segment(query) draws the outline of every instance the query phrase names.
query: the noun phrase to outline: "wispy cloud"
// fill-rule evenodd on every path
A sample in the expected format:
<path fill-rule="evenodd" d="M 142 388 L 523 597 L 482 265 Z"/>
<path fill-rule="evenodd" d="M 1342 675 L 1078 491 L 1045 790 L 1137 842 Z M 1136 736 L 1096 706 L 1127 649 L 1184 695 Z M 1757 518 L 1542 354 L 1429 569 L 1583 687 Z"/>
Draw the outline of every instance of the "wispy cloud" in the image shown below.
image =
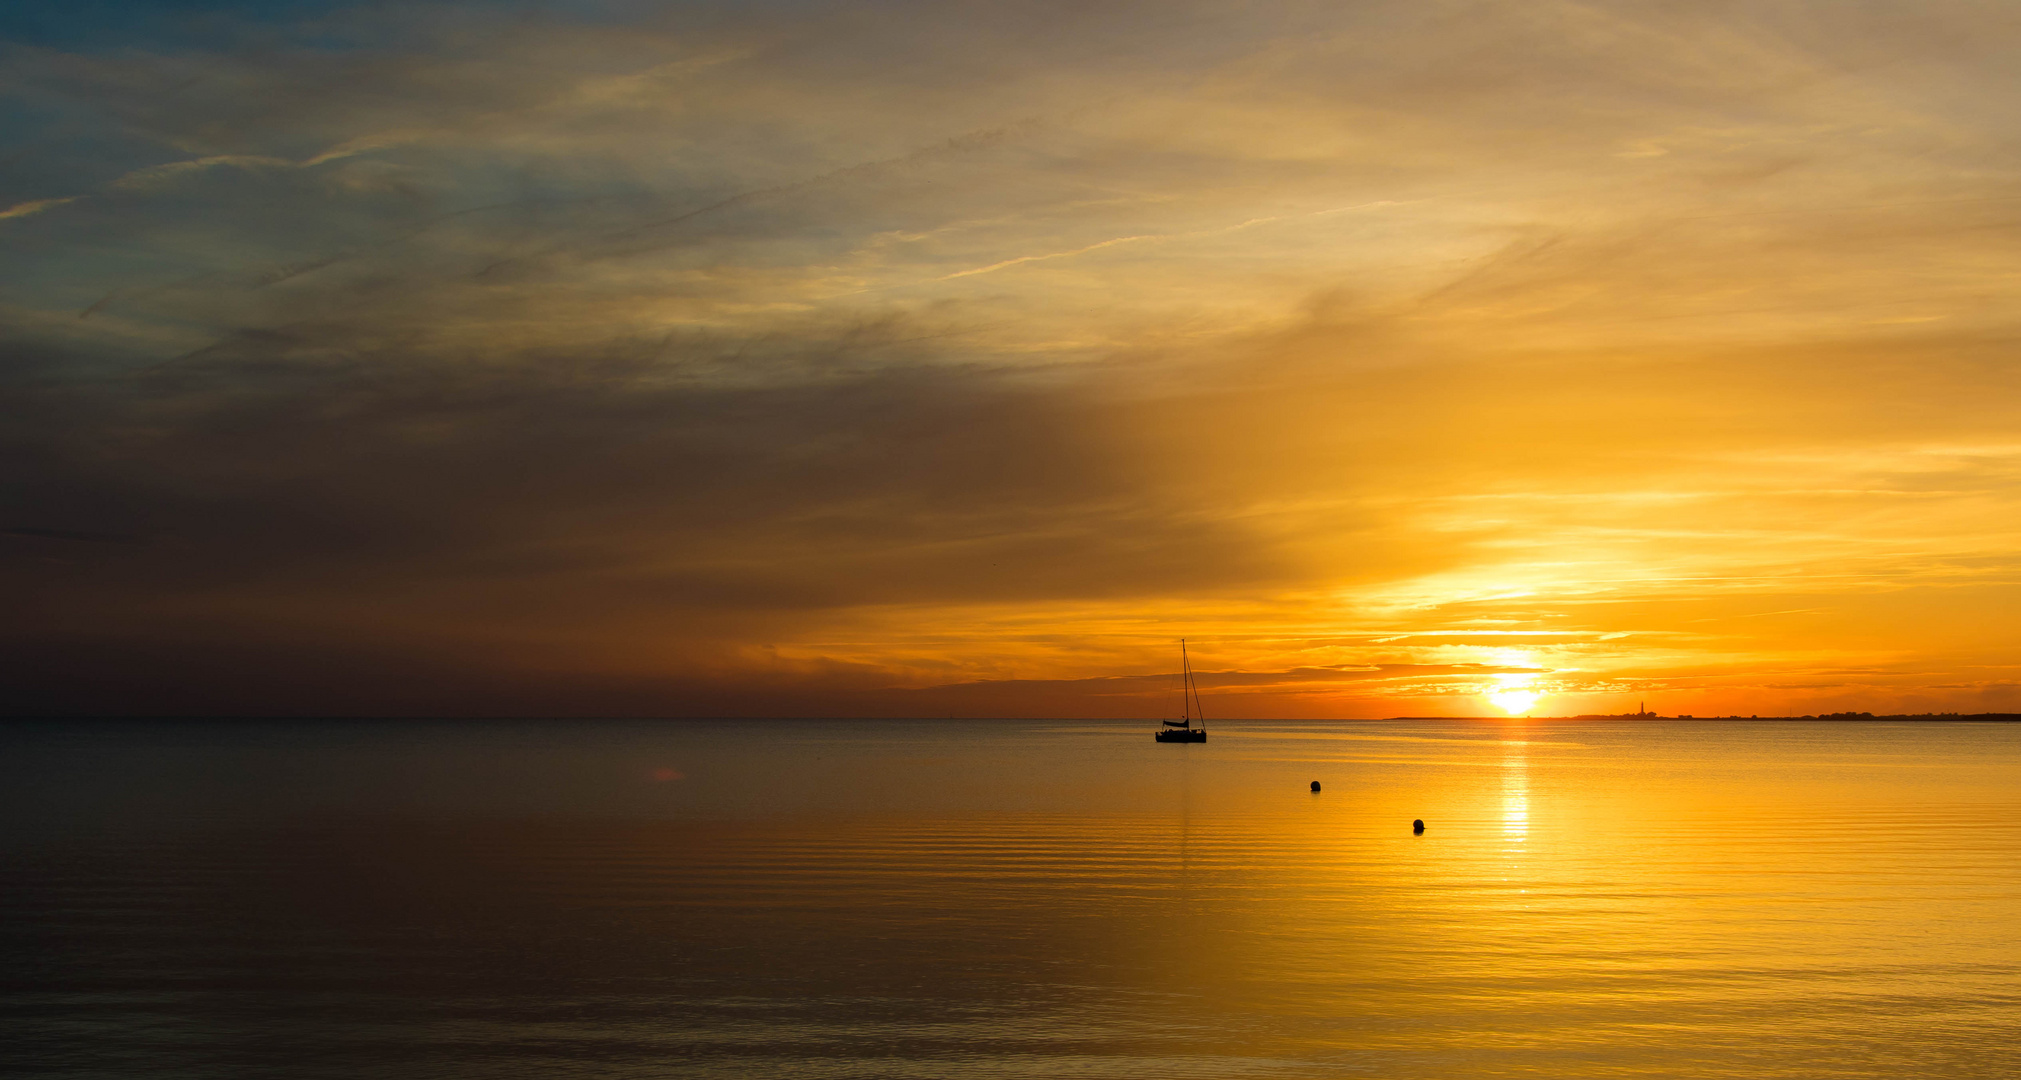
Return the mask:
<path fill-rule="evenodd" d="M 0 220 L 24 217 L 35 214 L 76 201 L 76 195 L 67 197 L 47 198 L 21 202 L 0 211 Z"/>

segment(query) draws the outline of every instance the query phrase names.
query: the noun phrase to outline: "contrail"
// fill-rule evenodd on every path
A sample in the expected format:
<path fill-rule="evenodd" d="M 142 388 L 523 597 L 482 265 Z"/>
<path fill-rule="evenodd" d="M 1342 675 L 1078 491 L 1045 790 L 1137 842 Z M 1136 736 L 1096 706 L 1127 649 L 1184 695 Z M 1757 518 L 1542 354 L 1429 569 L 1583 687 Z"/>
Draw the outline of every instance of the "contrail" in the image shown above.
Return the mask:
<path fill-rule="evenodd" d="M 1069 251 L 1018 257 L 986 266 L 949 274 L 938 280 L 945 280 L 987 273 L 1018 264 L 1074 256 L 1098 249 L 1141 240 L 1164 239 L 1183 234 L 1145 234 L 1111 239 Z"/>
<path fill-rule="evenodd" d="M 1399 205 L 1396 201 L 1383 200 L 1374 202 L 1292 215 L 1267 216 L 1249 219 L 1233 225 L 1200 230 L 1165 234 L 1144 234 L 1114 238 L 1073 250 L 1017 257 L 992 264 L 949 274 L 937 279 L 943 281 L 983 274 L 1025 263 L 1075 256 L 1103 248 L 1137 241 L 1193 238 L 1230 233 L 1258 225 L 1304 217 L 1322 216 L 1369 208 Z"/>

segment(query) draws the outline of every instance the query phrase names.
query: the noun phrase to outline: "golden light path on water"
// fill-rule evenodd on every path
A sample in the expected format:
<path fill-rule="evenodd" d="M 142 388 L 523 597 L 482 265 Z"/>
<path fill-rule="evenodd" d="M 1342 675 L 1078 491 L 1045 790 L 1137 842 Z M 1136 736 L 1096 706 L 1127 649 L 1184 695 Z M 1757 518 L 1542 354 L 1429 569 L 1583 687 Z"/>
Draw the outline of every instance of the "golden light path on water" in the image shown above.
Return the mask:
<path fill-rule="evenodd" d="M 0 933 L 19 961 L 2 999 L 45 1064 L 150 1059 L 160 1077 L 271 1070 L 301 1075 L 651 1075 L 1241 1077 L 2003 1077 L 2021 1064 L 2021 725 L 1511 721 L 1215 724 L 1205 745 L 1155 745 L 1141 725 L 1096 722 L 405 725 L 312 727 L 281 734 L 191 725 L 106 739 L 16 730 L 0 778 L 44 807 L 11 835 L 0 870 Z"/>

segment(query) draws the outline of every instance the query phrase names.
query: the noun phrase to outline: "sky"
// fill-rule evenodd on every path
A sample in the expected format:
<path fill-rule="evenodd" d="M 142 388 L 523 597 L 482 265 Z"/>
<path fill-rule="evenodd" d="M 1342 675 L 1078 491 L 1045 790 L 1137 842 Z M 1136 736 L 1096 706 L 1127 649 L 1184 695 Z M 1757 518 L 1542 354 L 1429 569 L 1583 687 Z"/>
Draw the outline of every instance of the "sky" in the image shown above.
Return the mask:
<path fill-rule="evenodd" d="M 1967 0 L 1688 2 L 1258 2 L 126 3 L 98 0 L 0 14 L 0 580 L 8 714 L 1175 716 L 1182 637 L 1210 718 L 1623 713 L 1718 715 L 2021 711 L 2021 74 L 2021 9 Z"/>

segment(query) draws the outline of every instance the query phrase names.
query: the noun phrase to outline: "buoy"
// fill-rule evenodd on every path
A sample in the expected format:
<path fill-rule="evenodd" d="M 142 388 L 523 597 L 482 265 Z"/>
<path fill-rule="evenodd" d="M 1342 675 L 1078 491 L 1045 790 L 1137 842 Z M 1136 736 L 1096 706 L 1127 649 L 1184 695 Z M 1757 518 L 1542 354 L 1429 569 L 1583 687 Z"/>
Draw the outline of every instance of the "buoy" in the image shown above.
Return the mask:
<path fill-rule="evenodd" d="M 1414 819 L 1413 824 L 1413 834 L 1422 834 L 1425 830 L 1424 822 L 1420 819 Z"/>
<path fill-rule="evenodd" d="M 1319 781 L 1315 780 L 1310 783 L 1311 791 L 1316 792 L 1321 791 L 1321 785 Z"/>

